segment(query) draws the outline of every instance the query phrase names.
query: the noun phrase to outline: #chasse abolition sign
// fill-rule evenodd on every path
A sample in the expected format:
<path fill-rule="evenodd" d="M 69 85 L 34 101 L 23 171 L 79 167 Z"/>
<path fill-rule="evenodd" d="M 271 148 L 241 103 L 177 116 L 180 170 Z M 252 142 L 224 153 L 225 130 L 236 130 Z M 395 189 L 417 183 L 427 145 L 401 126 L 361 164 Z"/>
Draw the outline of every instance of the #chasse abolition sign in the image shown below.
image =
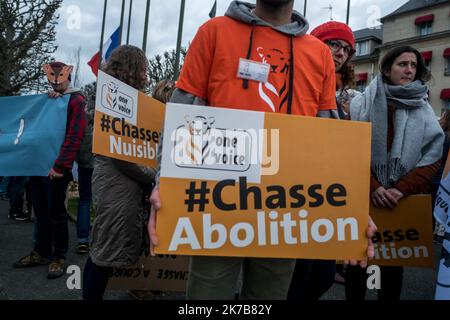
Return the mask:
<path fill-rule="evenodd" d="M 299 258 L 344 259 L 365 257 L 367 244 L 365 233 L 368 226 L 371 129 L 370 124 L 317 118 L 186 105 L 168 104 L 166 108 L 160 187 L 162 209 L 158 212 L 157 231 L 159 238 L 158 253 L 192 255 Z"/>

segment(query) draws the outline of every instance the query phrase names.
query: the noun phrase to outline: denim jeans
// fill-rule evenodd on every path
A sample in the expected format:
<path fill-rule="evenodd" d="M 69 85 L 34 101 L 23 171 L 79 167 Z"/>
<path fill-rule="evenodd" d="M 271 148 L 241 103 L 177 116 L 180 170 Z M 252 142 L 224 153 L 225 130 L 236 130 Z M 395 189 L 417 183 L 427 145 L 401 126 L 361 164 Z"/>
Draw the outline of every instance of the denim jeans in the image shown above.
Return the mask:
<path fill-rule="evenodd" d="M 92 196 L 91 185 L 92 176 L 93 172 L 93 168 L 86 168 L 78 167 L 79 193 L 79 198 L 77 216 L 77 235 L 79 243 L 85 243 L 89 242 L 90 220 L 90 209 Z"/>
<path fill-rule="evenodd" d="M 11 178 L 9 177 L 0 177 L 0 195 L 6 195 L 8 191 L 8 188 L 10 181 Z"/>
<path fill-rule="evenodd" d="M 11 177 L 9 188 L 10 208 L 10 214 L 19 214 L 23 213 L 24 195 L 27 185 L 29 181 L 29 177 Z M 27 199 L 29 201 L 28 196 Z"/>
<path fill-rule="evenodd" d="M 68 227 L 68 216 L 65 204 L 66 193 L 68 184 L 71 179 L 71 174 L 65 174 L 63 178 L 50 180 L 48 177 L 31 177 L 30 182 L 32 193 L 33 206 L 36 218 L 36 240 L 34 250 L 42 256 L 49 258 L 60 258 L 64 259 L 68 249 L 69 236 Z"/>

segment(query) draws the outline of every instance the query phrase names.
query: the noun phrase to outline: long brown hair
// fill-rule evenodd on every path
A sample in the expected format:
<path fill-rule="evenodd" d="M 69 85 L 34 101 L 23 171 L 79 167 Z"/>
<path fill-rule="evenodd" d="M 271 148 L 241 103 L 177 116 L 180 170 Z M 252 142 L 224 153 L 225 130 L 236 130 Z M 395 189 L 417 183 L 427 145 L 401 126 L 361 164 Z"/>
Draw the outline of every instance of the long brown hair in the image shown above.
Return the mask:
<path fill-rule="evenodd" d="M 148 61 L 143 51 L 137 47 L 129 45 L 121 45 L 112 52 L 106 65 L 104 66 L 103 71 L 138 90 L 143 90 L 148 84 L 147 73 L 148 65 Z"/>
<path fill-rule="evenodd" d="M 337 73 L 341 75 L 341 79 L 342 89 L 347 89 L 356 87 L 355 86 L 355 80 L 354 65 L 349 63 L 348 60 L 347 61 L 341 68 Z"/>

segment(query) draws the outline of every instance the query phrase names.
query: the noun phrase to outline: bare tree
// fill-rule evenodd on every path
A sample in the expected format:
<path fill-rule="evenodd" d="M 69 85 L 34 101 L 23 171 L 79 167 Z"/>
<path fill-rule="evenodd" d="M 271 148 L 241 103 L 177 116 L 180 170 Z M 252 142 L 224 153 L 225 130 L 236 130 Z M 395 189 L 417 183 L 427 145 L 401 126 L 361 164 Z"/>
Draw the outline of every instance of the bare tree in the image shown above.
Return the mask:
<path fill-rule="evenodd" d="M 56 12 L 61 5 L 62 0 L 0 0 L 0 96 L 5 96 L 16 95 L 27 92 L 40 90 L 40 84 L 44 82 L 39 79 L 43 76 L 42 65 L 50 61 L 51 54 L 55 52 L 58 47 L 54 45 L 55 37 L 55 26 L 59 17 Z"/>
<path fill-rule="evenodd" d="M 70 64 L 74 66 L 74 71 L 75 71 L 72 77 L 72 86 L 76 88 L 78 88 L 81 86 L 80 73 L 81 49 L 82 50 L 81 46 L 77 47 L 79 48 L 73 50 L 71 59 L 70 60 Z"/>
<path fill-rule="evenodd" d="M 158 82 L 162 80 L 167 79 L 173 80 L 175 64 L 176 54 L 175 49 L 170 51 L 165 51 L 162 55 L 158 54 L 149 60 L 149 78 L 150 82 L 148 92 L 151 93 Z M 181 69 L 187 52 L 186 48 L 181 48 L 181 54 L 180 71 Z"/>

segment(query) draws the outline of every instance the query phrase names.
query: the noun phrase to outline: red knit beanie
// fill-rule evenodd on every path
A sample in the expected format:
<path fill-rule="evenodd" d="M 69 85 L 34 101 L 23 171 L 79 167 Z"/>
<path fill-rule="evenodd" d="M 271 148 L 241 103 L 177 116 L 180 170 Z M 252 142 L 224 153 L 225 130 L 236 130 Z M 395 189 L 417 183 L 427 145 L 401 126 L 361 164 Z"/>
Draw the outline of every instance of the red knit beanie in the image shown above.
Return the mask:
<path fill-rule="evenodd" d="M 320 25 L 313 30 L 312 30 L 311 34 L 320 40 L 324 42 L 328 40 L 344 40 L 354 49 L 355 44 L 355 40 L 353 32 L 347 24 L 335 21 L 330 21 Z"/>

